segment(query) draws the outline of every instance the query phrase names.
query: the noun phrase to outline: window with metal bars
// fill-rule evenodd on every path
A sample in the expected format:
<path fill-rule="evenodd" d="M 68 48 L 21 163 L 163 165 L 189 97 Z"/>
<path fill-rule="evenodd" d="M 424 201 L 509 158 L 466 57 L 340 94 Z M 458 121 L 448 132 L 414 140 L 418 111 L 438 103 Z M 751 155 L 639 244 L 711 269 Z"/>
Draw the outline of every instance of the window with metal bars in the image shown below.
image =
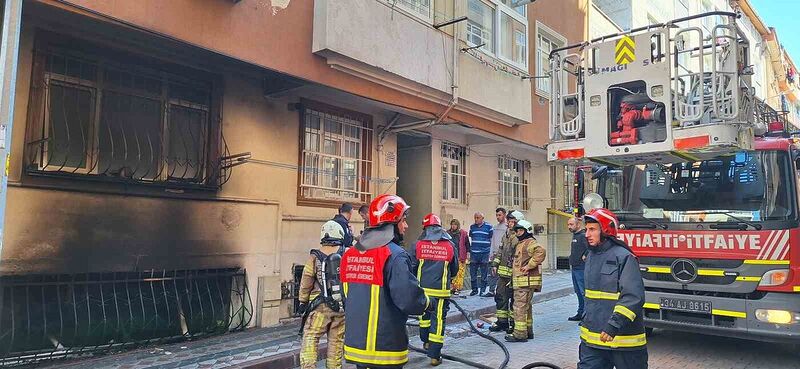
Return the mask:
<path fill-rule="evenodd" d="M 507 208 L 526 210 L 529 208 L 527 199 L 528 183 L 525 177 L 525 163 L 524 161 L 504 156 L 499 156 L 498 161 L 499 204 Z"/>
<path fill-rule="evenodd" d="M 221 133 L 218 126 L 211 125 L 212 83 L 201 78 L 188 78 L 143 65 L 120 62 L 124 58 L 109 58 L 96 48 L 93 54 L 49 46 L 36 49 L 27 150 L 27 169 L 29 174 L 70 175 L 106 180 L 184 186 L 217 187 L 221 184 L 218 162 Z"/>
<path fill-rule="evenodd" d="M 442 142 L 441 148 L 442 178 L 442 200 L 451 202 L 466 203 L 466 148 L 461 146 L 445 142 Z"/>
<path fill-rule="evenodd" d="M 369 202 L 371 197 L 369 183 L 372 162 L 371 155 L 372 120 L 371 116 L 309 101 L 304 101 L 301 119 L 301 142 L 299 202 L 312 202 L 306 205 L 314 205 L 320 201 L 331 201 L 337 203 L 344 201 Z"/>

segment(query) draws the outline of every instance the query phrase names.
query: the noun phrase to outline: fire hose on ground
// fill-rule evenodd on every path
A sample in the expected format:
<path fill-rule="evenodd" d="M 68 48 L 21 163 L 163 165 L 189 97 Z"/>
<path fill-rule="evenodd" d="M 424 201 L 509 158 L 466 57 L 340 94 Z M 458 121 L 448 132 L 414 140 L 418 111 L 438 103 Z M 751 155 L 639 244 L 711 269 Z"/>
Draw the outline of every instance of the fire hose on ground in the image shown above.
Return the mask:
<path fill-rule="evenodd" d="M 452 298 L 447 298 L 459 311 L 465 319 L 473 332 L 483 338 L 491 341 L 500 347 L 504 354 L 504 359 L 500 366 L 496 368 L 483 364 L 475 362 L 459 357 L 443 354 L 440 356 L 444 359 L 459 362 L 476 368 L 485 369 L 505 369 L 507 366 L 510 359 L 510 354 L 506 346 L 496 338 L 488 334 L 482 332 L 474 326 L 467 312 Z M 546 362 L 533 362 L 522 367 L 522 369 L 544 368 L 557 369 L 561 369 L 560 367 L 554 364 Z M 421 353 L 426 354 L 427 350 L 410 345 L 409 344 L 409 349 Z"/>

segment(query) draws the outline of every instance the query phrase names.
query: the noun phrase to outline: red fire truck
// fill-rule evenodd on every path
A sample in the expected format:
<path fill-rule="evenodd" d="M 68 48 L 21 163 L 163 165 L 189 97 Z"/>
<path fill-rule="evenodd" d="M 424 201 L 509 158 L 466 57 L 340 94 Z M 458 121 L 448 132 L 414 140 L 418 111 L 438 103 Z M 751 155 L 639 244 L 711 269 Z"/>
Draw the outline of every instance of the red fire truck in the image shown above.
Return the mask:
<path fill-rule="evenodd" d="M 789 133 L 784 117 L 756 99 L 751 84 L 752 66 L 748 58 L 750 46 L 736 23 L 737 13 L 713 12 L 670 21 L 596 39 L 554 50 L 550 60 L 552 90 L 548 159 L 552 162 L 593 168 L 599 194 L 590 194 L 583 202 L 583 208 L 605 206 L 619 214 L 621 237 L 638 256 L 646 290 L 645 321 L 648 328 L 664 328 L 764 340 L 800 342 L 800 182 L 798 175 L 800 148 Z M 697 27 L 696 21 L 713 27 Z"/>
<path fill-rule="evenodd" d="M 599 180 L 599 191 L 606 200 L 606 205 L 618 214 L 622 229 L 619 237 L 631 247 L 639 259 L 646 289 L 645 321 L 648 328 L 665 328 L 765 340 L 800 340 L 800 236 L 798 204 L 800 197 L 797 165 L 800 161 L 800 151 L 792 138 L 764 137 L 755 139 L 755 151 L 744 151 L 730 157 L 710 160 L 663 165 L 647 164 L 608 170 Z"/>

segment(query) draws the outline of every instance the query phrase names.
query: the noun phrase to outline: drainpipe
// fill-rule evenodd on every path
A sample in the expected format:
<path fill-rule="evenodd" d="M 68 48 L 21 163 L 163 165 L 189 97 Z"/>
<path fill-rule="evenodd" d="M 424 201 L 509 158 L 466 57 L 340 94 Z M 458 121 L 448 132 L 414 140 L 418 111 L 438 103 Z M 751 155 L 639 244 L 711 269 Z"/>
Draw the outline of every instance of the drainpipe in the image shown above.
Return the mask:
<path fill-rule="evenodd" d="M 0 50 L 0 159 L 5 166 L 4 170 L 0 175 L 0 252 L 2 251 L 4 234 L 4 221 L 6 210 L 7 190 L 11 148 L 12 133 L 12 125 L 14 118 L 15 93 L 21 25 L 22 0 L 6 0 L 4 7 L 2 35 Z"/>
<path fill-rule="evenodd" d="M 397 119 L 393 119 L 392 123 L 383 130 L 380 134 L 380 142 L 383 143 L 385 136 L 389 133 L 395 133 L 422 128 L 427 128 L 441 123 L 458 103 L 459 99 L 458 81 L 459 77 L 458 61 L 459 53 L 459 48 L 458 46 L 461 22 L 453 23 L 452 69 L 451 90 L 451 98 L 444 111 L 434 119 L 414 122 L 397 126 L 393 126 Z M 457 2 L 453 0 L 453 17 L 457 12 Z"/>
<path fill-rule="evenodd" d="M 381 149 L 387 136 L 390 131 L 391 128 L 396 124 L 399 119 L 400 115 L 400 113 L 396 113 L 394 116 L 386 126 L 380 131 L 378 135 L 379 139 L 379 145 L 378 143 L 379 150 L 377 151 L 381 151 Z"/>
<path fill-rule="evenodd" d="M 282 241 L 282 226 L 283 220 L 282 205 L 281 201 L 277 201 L 276 218 L 276 230 L 277 236 L 276 240 L 274 257 L 273 274 L 280 276 L 281 272 L 282 252 L 281 253 Z"/>

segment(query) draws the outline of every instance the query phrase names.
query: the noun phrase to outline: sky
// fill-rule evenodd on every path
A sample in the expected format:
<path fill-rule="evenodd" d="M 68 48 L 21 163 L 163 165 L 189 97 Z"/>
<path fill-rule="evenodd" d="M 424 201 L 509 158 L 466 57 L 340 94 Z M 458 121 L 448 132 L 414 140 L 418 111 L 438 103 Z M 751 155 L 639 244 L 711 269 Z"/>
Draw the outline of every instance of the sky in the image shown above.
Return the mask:
<path fill-rule="evenodd" d="M 756 11 L 768 27 L 775 27 L 780 41 L 797 65 L 800 60 L 800 23 L 798 20 L 800 17 L 800 0 L 749 0 Z"/>

